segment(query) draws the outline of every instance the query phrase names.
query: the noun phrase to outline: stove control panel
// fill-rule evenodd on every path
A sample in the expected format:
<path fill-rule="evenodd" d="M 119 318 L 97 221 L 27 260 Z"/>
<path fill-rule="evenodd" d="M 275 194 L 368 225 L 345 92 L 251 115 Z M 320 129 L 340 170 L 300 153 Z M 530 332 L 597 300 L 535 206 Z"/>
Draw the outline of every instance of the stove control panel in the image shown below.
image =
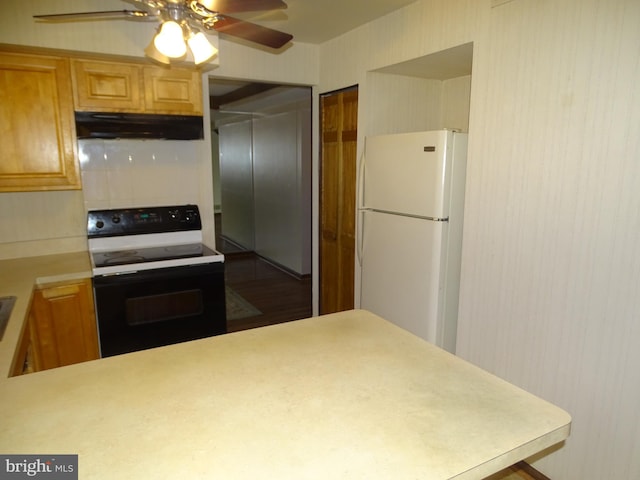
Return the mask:
<path fill-rule="evenodd" d="M 93 210 L 88 212 L 87 229 L 89 238 L 157 233 L 162 233 L 195 230 L 202 230 L 201 222 L 198 205 L 182 205 L 180 206 L 165 206 L 103 210 Z"/>

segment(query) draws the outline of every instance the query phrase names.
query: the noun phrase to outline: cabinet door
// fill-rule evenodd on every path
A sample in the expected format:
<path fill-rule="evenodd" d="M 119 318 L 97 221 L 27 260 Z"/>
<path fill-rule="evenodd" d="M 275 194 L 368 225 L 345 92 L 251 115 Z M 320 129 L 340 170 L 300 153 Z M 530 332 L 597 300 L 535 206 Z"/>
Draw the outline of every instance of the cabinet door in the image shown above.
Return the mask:
<path fill-rule="evenodd" d="M 180 114 L 185 115 L 202 115 L 202 102 L 201 79 L 200 73 L 196 70 L 186 69 L 170 69 L 150 66 L 143 67 L 145 92 L 144 91 L 145 111 L 152 113 Z"/>
<path fill-rule="evenodd" d="M 35 290 L 31 311 L 30 321 L 31 339 L 34 352 L 34 366 L 36 371 L 72 364 L 99 358 L 98 342 L 93 300 L 90 279 L 75 283 L 63 284 Z"/>
<path fill-rule="evenodd" d="M 20 191 L 80 189 L 80 178 L 75 145 L 75 129 L 69 60 L 61 57 L 0 52 L 0 150 L 0 191 Z"/>
<path fill-rule="evenodd" d="M 72 60 L 75 89 L 75 106 L 78 111 L 123 112 L 142 112 L 144 108 L 142 94 L 142 74 L 140 66 L 134 64 L 81 60 Z"/>

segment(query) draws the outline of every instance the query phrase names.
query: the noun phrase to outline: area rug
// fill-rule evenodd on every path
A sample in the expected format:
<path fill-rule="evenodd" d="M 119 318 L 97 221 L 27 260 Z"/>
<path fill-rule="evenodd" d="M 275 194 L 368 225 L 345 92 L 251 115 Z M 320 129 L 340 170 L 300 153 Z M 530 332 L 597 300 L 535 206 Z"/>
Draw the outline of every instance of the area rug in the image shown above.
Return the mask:
<path fill-rule="evenodd" d="M 255 307 L 236 292 L 228 286 L 225 287 L 226 299 L 226 313 L 227 321 L 240 319 L 259 315 L 263 313 Z"/>

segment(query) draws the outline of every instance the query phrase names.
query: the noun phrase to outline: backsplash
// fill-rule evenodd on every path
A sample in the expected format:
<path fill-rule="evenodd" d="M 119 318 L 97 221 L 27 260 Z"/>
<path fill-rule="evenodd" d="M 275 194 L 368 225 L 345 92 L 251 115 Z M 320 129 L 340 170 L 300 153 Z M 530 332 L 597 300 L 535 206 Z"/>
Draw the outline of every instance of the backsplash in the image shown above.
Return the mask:
<path fill-rule="evenodd" d="M 87 139 L 78 141 L 78 152 L 81 168 L 85 210 L 116 208 L 198 203 L 199 181 L 198 159 L 199 155 L 199 141 L 139 140 L 104 140 Z"/>
<path fill-rule="evenodd" d="M 0 259 L 80 251 L 86 249 L 86 210 L 95 209 L 196 203 L 202 207 L 202 195 L 207 195 L 203 173 L 209 178 L 211 173 L 198 164 L 203 155 L 204 141 L 128 140 L 87 140 L 78 140 L 78 148 L 83 186 L 83 190 L 35 192 L 9 192 L 0 194 Z"/>

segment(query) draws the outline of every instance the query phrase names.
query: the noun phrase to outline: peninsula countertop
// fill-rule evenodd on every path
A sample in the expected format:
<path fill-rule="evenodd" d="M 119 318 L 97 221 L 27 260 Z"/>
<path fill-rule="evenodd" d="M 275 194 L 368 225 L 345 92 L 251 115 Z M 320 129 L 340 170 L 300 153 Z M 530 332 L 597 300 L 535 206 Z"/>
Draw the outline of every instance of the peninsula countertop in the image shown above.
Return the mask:
<path fill-rule="evenodd" d="M 102 359 L 7 379 L 0 383 L 0 453 L 79 454 L 79 479 L 140 479 L 144 478 L 241 479 L 481 479 L 563 440 L 569 435 L 570 417 L 566 412 L 428 343 L 367 311 L 354 310 Z"/>

